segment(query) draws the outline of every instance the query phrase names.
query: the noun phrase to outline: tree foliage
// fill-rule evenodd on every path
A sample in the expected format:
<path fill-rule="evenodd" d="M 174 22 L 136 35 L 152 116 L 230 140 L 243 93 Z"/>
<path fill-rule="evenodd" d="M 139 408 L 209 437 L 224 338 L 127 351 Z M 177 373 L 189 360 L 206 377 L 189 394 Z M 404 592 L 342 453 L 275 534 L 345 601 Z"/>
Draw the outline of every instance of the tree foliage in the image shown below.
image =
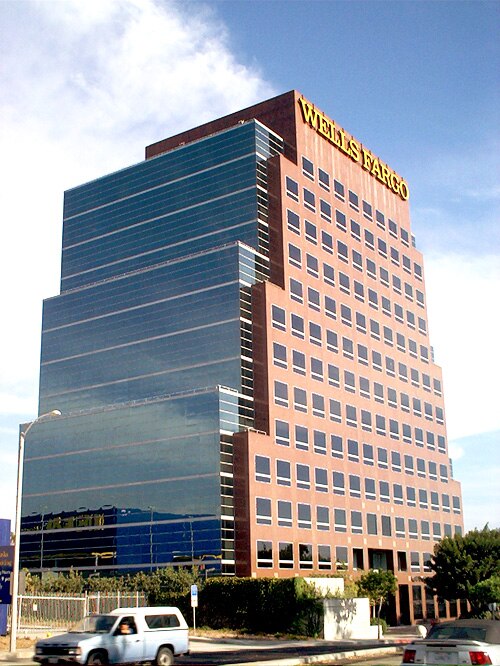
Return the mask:
<path fill-rule="evenodd" d="M 489 586 L 490 592 L 495 589 L 495 580 L 487 584 L 488 579 L 500 577 L 500 529 L 490 529 L 486 526 L 481 530 L 473 530 L 463 536 L 458 534 L 453 537 L 445 537 L 435 546 L 434 553 L 430 566 L 434 574 L 426 580 L 428 587 L 441 598 L 449 600 L 461 599 L 470 601 L 474 614 L 480 614 L 484 609 L 484 599 L 488 596 L 485 591 Z"/>
<path fill-rule="evenodd" d="M 392 571 L 376 570 L 371 570 L 362 575 L 357 584 L 359 592 L 363 596 L 367 596 L 373 608 L 377 607 L 378 636 L 380 639 L 380 614 L 383 603 L 391 596 L 395 595 L 398 586 L 396 577 Z"/>

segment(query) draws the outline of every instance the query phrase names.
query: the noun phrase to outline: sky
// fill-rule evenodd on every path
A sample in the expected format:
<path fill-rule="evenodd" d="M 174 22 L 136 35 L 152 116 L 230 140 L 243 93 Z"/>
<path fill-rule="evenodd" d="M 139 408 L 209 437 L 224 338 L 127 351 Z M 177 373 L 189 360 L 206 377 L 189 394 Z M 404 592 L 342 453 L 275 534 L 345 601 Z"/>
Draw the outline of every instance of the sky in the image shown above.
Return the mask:
<path fill-rule="evenodd" d="M 466 529 L 500 526 L 500 417 L 498 332 L 500 328 L 499 139 L 500 3 L 480 1 L 341 0 L 0 0 L 0 266 L 2 321 L 0 340 L 0 517 L 14 519 L 19 424 L 36 418 L 42 300 L 59 293 L 63 190 L 142 160 L 148 144 L 291 89 L 299 91 L 409 181 L 412 229 L 424 258 L 430 334 L 436 361 L 443 369 L 448 439 L 455 477 L 461 481 Z"/>

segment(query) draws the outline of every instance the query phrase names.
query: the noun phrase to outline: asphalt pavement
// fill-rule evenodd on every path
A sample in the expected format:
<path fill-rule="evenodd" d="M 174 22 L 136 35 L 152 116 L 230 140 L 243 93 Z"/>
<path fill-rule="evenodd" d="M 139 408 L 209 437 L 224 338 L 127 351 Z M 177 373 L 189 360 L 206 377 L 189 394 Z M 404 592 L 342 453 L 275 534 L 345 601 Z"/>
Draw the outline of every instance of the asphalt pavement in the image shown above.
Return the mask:
<path fill-rule="evenodd" d="M 388 636 L 380 641 L 366 640 L 349 640 L 329 641 L 310 639 L 302 640 L 254 639 L 225 639 L 190 636 L 190 655 L 175 658 L 178 666 L 238 666 L 242 665 L 263 666 L 298 666 L 302 664 L 338 664 L 355 663 L 365 665 L 372 663 L 374 658 L 386 656 L 388 661 L 377 662 L 381 664 L 400 663 L 394 656 L 401 652 L 402 644 L 410 641 L 415 636 L 398 633 L 395 637 Z M 2 666 L 32 666 L 33 650 L 20 650 L 15 656 L 6 652 L 0 654 L 0 662 Z"/>

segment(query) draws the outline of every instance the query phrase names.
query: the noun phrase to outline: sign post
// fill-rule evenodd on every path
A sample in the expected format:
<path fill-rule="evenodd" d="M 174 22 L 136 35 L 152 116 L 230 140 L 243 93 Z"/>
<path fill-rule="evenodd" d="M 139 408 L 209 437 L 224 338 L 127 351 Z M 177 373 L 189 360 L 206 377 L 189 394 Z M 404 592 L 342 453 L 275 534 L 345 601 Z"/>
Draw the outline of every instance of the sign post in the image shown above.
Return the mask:
<path fill-rule="evenodd" d="M 196 609 L 198 605 L 198 588 L 196 584 L 192 584 L 194 585 L 191 585 L 191 606 L 193 610 L 193 633 L 195 633 L 196 629 Z"/>

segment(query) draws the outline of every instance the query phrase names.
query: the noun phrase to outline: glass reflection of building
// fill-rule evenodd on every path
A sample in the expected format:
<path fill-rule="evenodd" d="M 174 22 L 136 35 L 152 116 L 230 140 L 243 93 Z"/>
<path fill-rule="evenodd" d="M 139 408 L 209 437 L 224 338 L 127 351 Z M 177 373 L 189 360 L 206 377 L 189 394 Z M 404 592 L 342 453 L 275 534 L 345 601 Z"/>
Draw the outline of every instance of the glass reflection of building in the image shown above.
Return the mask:
<path fill-rule="evenodd" d="M 64 416 L 41 422 L 32 430 L 26 444 L 22 516 L 22 566 L 35 570 L 41 568 L 119 571 L 150 568 L 180 562 L 201 562 L 214 571 L 234 572 L 234 532 L 231 434 L 253 424 L 251 286 L 268 276 L 268 244 L 266 159 L 282 150 L 282 140 L 254 120 L 68 191 L 65 196 L 62 259 L 61 294 L 44 302 L 40 386 L 40 414 L 57 407 Z"/>

